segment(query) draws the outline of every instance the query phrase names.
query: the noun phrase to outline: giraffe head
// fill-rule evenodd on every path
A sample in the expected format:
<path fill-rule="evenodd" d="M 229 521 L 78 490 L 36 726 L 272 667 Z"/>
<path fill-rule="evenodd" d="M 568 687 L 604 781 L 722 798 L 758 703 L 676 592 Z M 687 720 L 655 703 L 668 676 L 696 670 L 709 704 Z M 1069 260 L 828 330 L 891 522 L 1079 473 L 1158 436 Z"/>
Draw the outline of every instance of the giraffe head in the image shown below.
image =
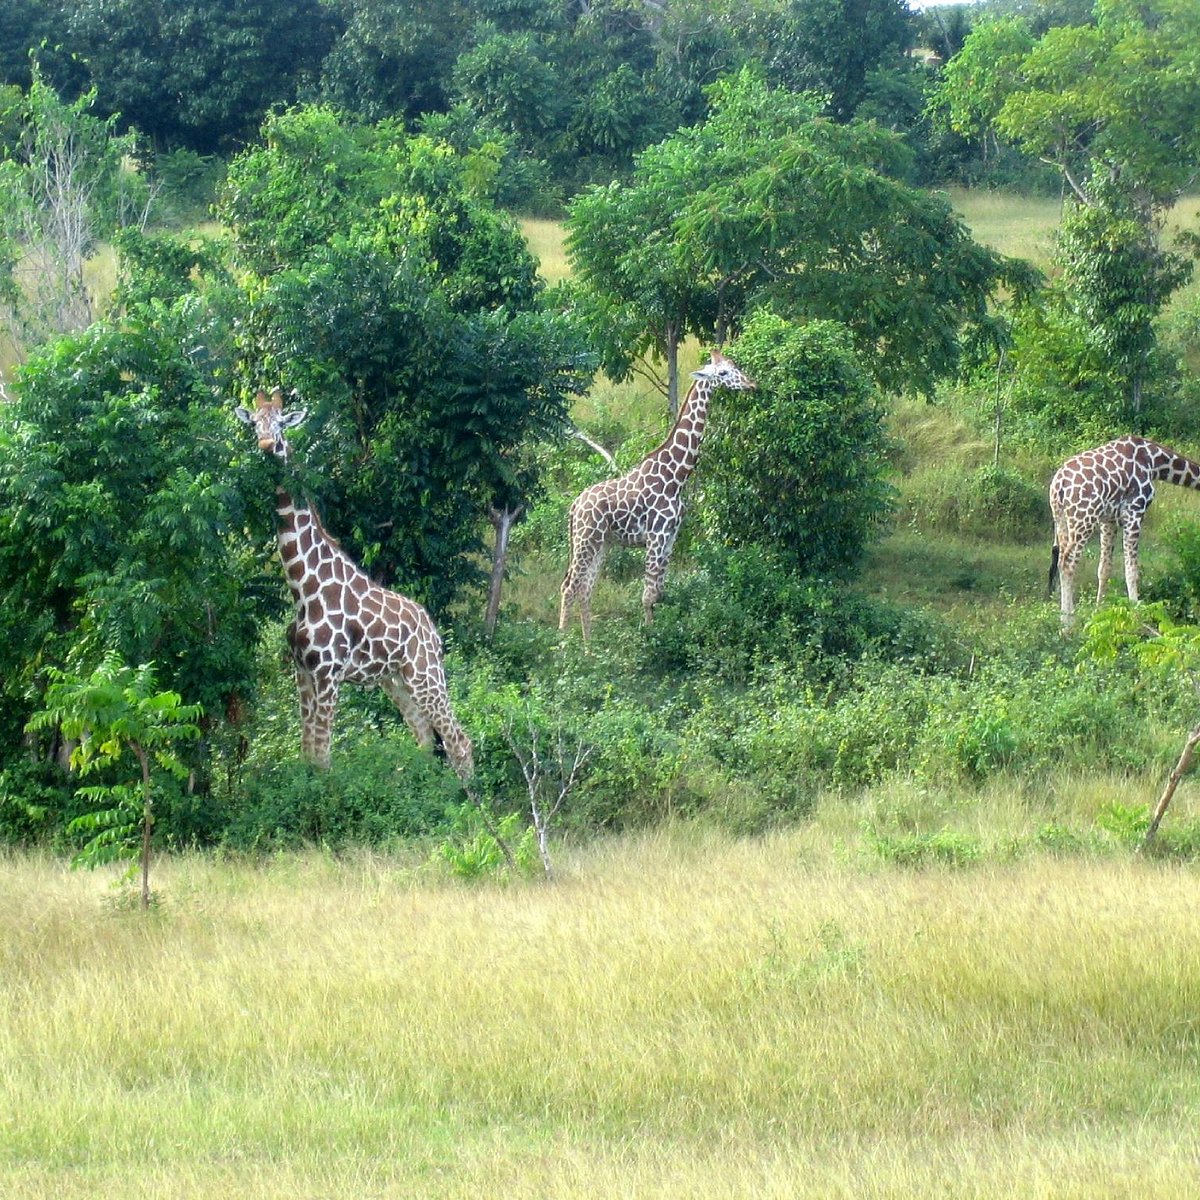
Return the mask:
<path fill-rule="evenodd" d="M 711 381 L 714 388 L 722 388 L 730 390 L 753 390 L 757 385 L 728 358 L 718 350 L 712 350 L 710 362 L 691 374 L 694 379 Z"/>
<path fill-rule="evenodd" d="M 254 427 L 260 449 L 267 451 L 286 461 L 288 456 L 287 444 L 283 436 L 284 430 L 298 426 L 306 419 L 307 409 L 300 409 L 287 411 L 283 410 L 283 391 L 277 387 L 269 395 L 261 389 L 256 394 L 254 410 L 249 410 L 241 406 L 235 407 L 235 414 L 243 422 Z"/>

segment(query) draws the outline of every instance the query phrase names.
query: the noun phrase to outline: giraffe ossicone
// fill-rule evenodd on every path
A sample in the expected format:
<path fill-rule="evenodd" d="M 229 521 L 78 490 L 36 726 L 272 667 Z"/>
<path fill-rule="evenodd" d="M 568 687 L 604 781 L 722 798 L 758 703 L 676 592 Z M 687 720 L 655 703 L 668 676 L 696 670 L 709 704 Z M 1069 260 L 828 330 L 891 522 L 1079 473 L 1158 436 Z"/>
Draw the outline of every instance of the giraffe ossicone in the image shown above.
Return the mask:
<path fill-rule="evenodd" d="M 652 622 L 654 606 L 662 595 L 666 572 L 683 515 L 683 488 L 695 467 L 707 419 L 710 398 L 717 389 L 748 390 L 756 386 L 733 362 L 718 351 L 712 351 L 711 361 L 692 374 L 693 382 L 675 424 L 665 441 L 625 475 L 589 486 L 573 501 L 568 514 L 569 564 L 562 584 L 559 629 L 565 631 L 573 605 L 578 605 L 584 640 L 590 636 L 590 598 L 600 574 L 606 548 L 611 544 L 646 546 L 646 562 L 642 602 L 646 625 Z"/>
<path fill-rule="evenodd" d="M 1153 498 L 1156 479 L 1200 490 L 1200 465 L 1169 448 L 1137 436 L 1127 436 L 1071 457 L 1057 470 L 1050 484 L 1049 499 L 1056 530 L 1049 575 L 1049 587 L 1052 592 L 1056 574 L 1060 580 L 1061 621 L 1065 630 L 1072 626 L 1075 607 L 1075 577 L 1082 551 L 1096 529 L 1100 528 L 1100 559 L 1098 571 L 1097 603 L 1101 603 L 1110 576 L 1116 531 L 1121 529 L 1125 579 L 1129 600 L 1138 603 L 1139 564 L 1138 551 L 1142 521 Z"/>
<path fill-rule="evenodd" d="M 287 636 L 296 672 L 302 724 L 302 754 L 321 768 L 329 766 L 331 733 L 342 683 L 378 684 L 388 694 L 421 745 L 431 749 L 437 735 L 454 770 L 465 783 L 473 774 L 473 745 L 453 714 L 446 685 L 442 640 L 430 616 L 421 605 L 372 581 L 325 529 L 312 506 L 280 485 L 276 490 L 279 554 L 297 608 Z M 260 448 L 286 463 L 289 453 L 283 432 L 304 422 L 306 410 L 284 410 L 282 391 L 277 388 L 269 395 L 259 390 L 253 410 L 236 407 L 236 416 L 254 429 Z"/>

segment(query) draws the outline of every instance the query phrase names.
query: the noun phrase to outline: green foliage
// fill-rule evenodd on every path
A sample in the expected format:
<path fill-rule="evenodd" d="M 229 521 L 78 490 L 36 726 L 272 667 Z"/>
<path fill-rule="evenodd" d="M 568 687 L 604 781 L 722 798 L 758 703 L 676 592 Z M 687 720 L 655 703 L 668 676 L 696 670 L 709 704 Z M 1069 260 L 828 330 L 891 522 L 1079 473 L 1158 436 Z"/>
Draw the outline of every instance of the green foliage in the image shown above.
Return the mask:
<path fill-rule="evenodd" d="M 251 137 L 271 105 L 293 102 L 304 83 L 314 77 L 338 27 L 329 7 L 317 0 L 258 0 L 254 4 L 231 7 L 220 0 L 178 0 L 167 6 L 140 0 L 74 0 L 66 6 L 69 47 L 86 66 L 104 112 L 117 115 L 161 148 L 207 154 L 227 149 Z"/>
<path fill-rule="evenodd" d="M 211 387 L 201 346 L 221 333 L 198 297 L 191 294 L 171 305 L 134 306 L 119 322 L 97 324 L 78 337 L 57 341 L 30 359 L 18 374 L 16 398 L 0 410 L 0 612 L 4 742 L 11 748 L 36 700 L 43 666 L 86 668 L 112 651 L 126 661 L 157 661 L 163 683 L 194 698 L 215 716 L 252 687 L 258 621 L 278 603 L 277 590 L 243 538 L 250 487 L 237 487 L 242 467 L 229 446 L 229 422 Z"/>
<path fill-rule="evenodd" d="M 539 870 L 533 827 L 523 824 L 519 813 L 508 813 L 497 822 L 494 833 L 486 827 L 475 805 L 465 805 L 458 809 L 447 835 L 436 845 L 433 858 L 449 871 L 452 876 L 465 882 L 482 882 L 505 878 L 511 870 L 497 837 L 511 847 L 518 874 L 525 878 L 533 877 Z"/>
<path fill-rule="evenodd" d="M 462 802 L 457 780 L 402 729 L 388 735 L 366 730 L 343 739 L 328 771 L 317 770 L 283 751 L 274 759 L 266 760 L 261 746 L 226 801 L 222 822 L 215 834 L 222 845 L 235 850 L 273 851 L 313 844 L 339 849 L 352 845 L 386 846 L 434 835 L 447 828 Z"/>
<path fill-rule="evenodd" d="M 757 384 L 753 391 L 719 396 L 714 403 L 698 477 L 703 495 L 700 510 L 707 533 L 723 545 L 768 547 L 784 569 L 806 574 L 841 574 L 858 565 L 868 541 L 890 513 L 892 490 L 885 480 L 888 441 L 883 426 L 884 414 L 846 328 L 827 321 L 796 326 L 773 314 L 757 312 L 728 353 Z"/>
<path fill-rule="evenodd" d="M 762 667 L 775 663 L 791 663 L 798 669 L 866 657 L 908 662 L 919 668 L 938 669 L 958 659 L 948 630 L 931 616 L 871 598 L 829 579 L 800 577 L 766 548 L 759 546 L 728 550 L 708 545 L 698 550 L 695 569 L 680 578 L 662 602 L 653 626 L 646 632 L 645 662 L 651 671 L 700 672 L 730 683 L 750 681 Z"/>
<path fill-rule="evenodd" d="M 977 839 L 950 829 L 943 829 L 929 833 L 912 832 L 896 834 L 869 828 L 865 831 L 871 849 L 883 861 L 892 865 L 909 868 L 921 868 L 933 865 L 960 869 L 976 864 L 982 855 L 982 848 Z"/>
<path fill-rule="evenodd" d="M 769 303 L 788 316 L 839 320 L 848 326 L 865 362 L 884 386 L 925 392 L 958 364 L 960 327 L 985 320 L 988 296 L 1006 270 L 995 254 L 974 243 L 945 202 L 900 183 L 908 161 L 901 139 L 864 122 L 838 126 L 818 118 L 811 98 L 768 89 L 748 71 L 713 85 L 709 120 L 681 131 L 639 155 L 631 186 L 612 185 L 586 193 L 571 205 L 569 247 L 587 306 L 607 319 L 605 367 L 614 370 L 646 350 L 665 358 L 689 331 L 721 341 L 754 307 Z"/>
<path fill-rule="evenodd" d="M 536 464 L 526 447 L 561 430 L 569 395 L 585 386 L 590 361 L 575 325 L 543 304 L 533 261 L 516 226 L 471 190 L 468 161 L 426 138 L 406 138 L 395 128 L 362 129 L 343 123 L 327 110 L 310 108 L 278 116 L 267 124 L 267 147 L 249 152 L 231 164 L 220 210 L 235 232 L 235 258 L 259 277 L 252 280 L 244 354 L 259 386 L 265 381 L 297 389 L 309 409 L 309 456 L 317 469 L 316 499 L 324 517 L 360 562 L 385 583 L 396 583 L 440 615 L 477 577 L 480 519 L 489 505 L 537 494 Z M 318 161 L 326 187 L 317 192 L 309 180 Z"/>
<path fill-rule="evenodd" d="M 69 824 L 67 833 L 82 835 L 84 841 L 74 863 L 91 867 L 129 859 L 128 878 L 132 876 L 140 839 L 143 905 L 149 902 L 148 877 L 156 777 L 160 773 L 180 779 L 188 773 L 174 746 L 181 741 L 199 738 L 202 706 L 184 704 L 178 693 L 158 690 L 152 663 L 130 668 L 111 653 L 86 678 L 50 668 L 43 709 L 30 717 L 27 732 L 47 731 L 74 744 L 70 757 L 71 766 L 81 777 L 100 776 L 104 782 L 78 788 L 76 793 L 89 807 Z"/>

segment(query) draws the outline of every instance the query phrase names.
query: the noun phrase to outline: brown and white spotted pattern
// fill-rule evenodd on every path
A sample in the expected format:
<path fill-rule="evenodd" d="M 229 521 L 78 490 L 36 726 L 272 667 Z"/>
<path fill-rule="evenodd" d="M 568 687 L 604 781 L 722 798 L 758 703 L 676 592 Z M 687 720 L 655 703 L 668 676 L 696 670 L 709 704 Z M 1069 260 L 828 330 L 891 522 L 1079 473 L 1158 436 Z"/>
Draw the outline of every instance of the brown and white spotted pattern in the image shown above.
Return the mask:
<path fill-rule="evenodd" d="M 568 516 L 569 564 L 562 586 L 559 628 L 566 629 L 572 604 L 578 603 L 584 639 L 590 635 L 590 598 L 599 576 L 605 551 L 610 543 L 646 546 L 646 566 L 642 601 L 646 624 L 652 622 L 653 608 L 662 594 L 666 571 L 683 515 L 683 488 L 696 464 L 712 394 L 716 389 L 747 390 L 755 385 L 722 353 L 713 351 L 711 362 L 693 374 L 694 382 L 672 430 L 665 442 L 625 475 L 587 487 L 571 505 Z"/>
<path fill-rule="evenodd" d="M 1137 603 L 1139 575 L 1138 546 L 1143 518 L 1154 496 L 1154 482 L 1159 480 L 1200 489 L 1200 464 L 1145 438 L 1129 436 L 1074 456 L 1062 465 L 1051 480 L 1049 497 L 1056 530 L 1049 579 L 1051 590 L 1057 572 L 1061 577 L 1061 611 L 1064 628 L 1071 627 L 1075 604 L 1075 574 L 1084 547 L 1096 529 L 1100 528 L 1100 560 L 1098 574 L 1097 603 L 1101 603 L 1110 574 L 1116 530 L 1121 529 L 1126 586 L 1130 600 Z"/>
<path fill-rule="evenodd" d="M 436 732 L 456 773 L 465 781 L 473 775 L 472 743 L 453 715 L 447 692 L 441 636 L 423 606 L 370 580 L 322 525 L 309 503 L 297 501 L 282 487 L 276 490 L 279 553 L 297 607 L 288 636 L 297 677 L 302 723 L 302 753 L 322 768 L 329 765 L 331 732 L 342 683 L 376 683 L 386 691 L 423 747 L 432 747 Z M 303 422 L 306 411 L 284 411 L 279 388 L 269 396 L 259 391 L 253 411 L 238 407 L 237 417 L 254 427 L 260 448 L 286 462 L 288 449 L 282 432 Z"/>

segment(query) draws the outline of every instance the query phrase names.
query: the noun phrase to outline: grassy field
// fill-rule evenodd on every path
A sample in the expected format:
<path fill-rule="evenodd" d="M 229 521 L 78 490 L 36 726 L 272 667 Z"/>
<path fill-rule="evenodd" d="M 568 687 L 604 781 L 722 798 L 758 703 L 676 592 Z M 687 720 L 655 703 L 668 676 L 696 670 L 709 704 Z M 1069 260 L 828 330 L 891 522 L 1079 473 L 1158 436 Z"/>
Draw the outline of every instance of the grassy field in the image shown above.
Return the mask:
<path fill-rule="evenodd" d="M 184 858 L 159 867 L 163 903 L 147 918 L 113 904 L 98 876 L 64 872 L 56 862 L 10 858 L 0 872 L 0 1193 L 7 1198 L 206 1197 L 784 1197 L 1191 1197 L 1200 1163 L 1200 878 L 1193 871 L 1120 857 L 1062 860 L 1045 857 L 918 873 L 868 859 L 833 835 L 846 816 L 786 836 L 737 842 L 697 829 L 675 829 L 562 854 L 559 883 L 462 888 L 398 859 L 289 857 L 251 864 Z"/>
<path fill-rule="evenodd" d="M 155 864 L 156 907 L 146 916 L 121 901 L 105 874 L 71 873 L 57 859 L 15 855 L 0 860 L 0 1196 L 7 1200 L 188 1200 L 237 1194 L 245 1200 L 431 1197 L 898 1198 L 918 1197 L 1191 1198 L 1200 1169 L 1200 877 L 1193 866 L 1137 857 L 1098 817 L 1148 804 L 1162 779 L 1093 774 L 937 790 L 899 781 L 858 796 L 825 797 L 802 828 L 740 841 L 699 824 L 556 848 L 557 883 L 458 884 L 414 848 L 408 856 L 299 854 L 257 859 L 181 856 Z M 968 621 L 994 621 L 1006 605 L 1042 603 L 1048 539 L 1023 545 L 934 537 L 912 521 L 873 550 L 864 586 Z M 989 445 L 936 407 L 902 403 L 892 414 L 904 471 L 930 460 L 967 468 L 988 460 Z M 1034 254 L 1057 219 L 1057 204 L 954 197 L 978 237 L 1009 252 Z M 600 385 L 577 414 L 593 429 L 612 411 L 647 434 L 665 418 L 660 399 L 642 385 Z M 524 581 L 528 612 L 553 623 L 561 563 L 541 563 Z M 566 273 L 559 225 L 525 223 L 548 279 Z M 945 831 L 952 854 L 921 868 L 906 866 L 894 847 Z M 603 582 L 598 605 L 636 617 L 637 581 Z M 1200 802 L 1185 784 L 1170 819 L 1195 822 Z M 1154 520 L 1196 499 L 1164 488 Z M 1080 837 L 1057 855 L 1048 828 Z"/>

